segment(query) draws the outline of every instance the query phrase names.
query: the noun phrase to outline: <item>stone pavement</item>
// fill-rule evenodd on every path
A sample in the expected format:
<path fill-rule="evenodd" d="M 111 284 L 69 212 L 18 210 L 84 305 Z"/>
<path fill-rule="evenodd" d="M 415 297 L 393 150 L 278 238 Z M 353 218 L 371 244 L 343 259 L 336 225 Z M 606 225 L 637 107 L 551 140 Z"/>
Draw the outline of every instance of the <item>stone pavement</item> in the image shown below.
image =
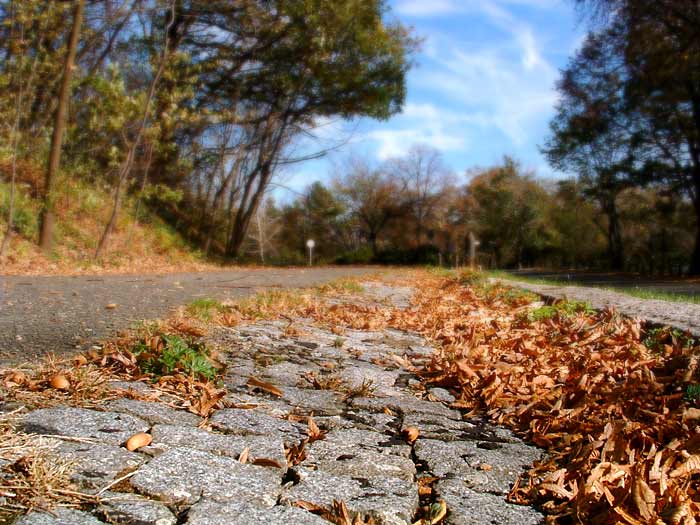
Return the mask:
<path fill-rule="evenodd" d="M 373 517 L 381 525 L 411 525 L 418 517 L 420 479 L 434 477 L 432 501 L 445 500 L 449 513 L 441 523 L 456 525 L 535 525 L 543 522 L 543 516 L 532 508 L 508 504 L 504 499 L 516 477 L 541 455 L 541 451 L 520 441 L 507 431 L 478 420 L 465 420 L 462 414 L 449 406 L 454 399 L 446 389 L 424 389 L 407 367 L 407 359 L 417 362 L 428 359 L 432 350 L 421 337 L 392 330 L 373 331 L 347 330 L 339 334 L 318 327 L 307 320 L 297 320 L 291 330 L 288 321 L 265 321 L 234 328 L 216 328 L 206 337 L 229 361 L 225 381 L 230 391 L 225 406 L 206 420 L 155 402 L 123 398 L 108 403 L 102 411 L 64 407 L 34 410 L 23 419 L 24 430 L 55 437 L 55 455 L 73 462 L 73 479 L 83 492 L 102 492 L 102 504 L 87 510 L 58 509 L 53 515 L 35 512 L 16 520 L 15 525 L 88 525 L 106 523 L 141 525 L 188 525 L 281 524 L 322 525 L 329 522 L 293 504 L 300 501 L 325 506 L 342 499 L 351 511 Z M 288 467 L 284 448 L 297 447 L 308 437 L 307 415 L 327 434 L 305 446 L 306 457 Z M 375 298 L 406 305 L 407 290 L 368 285 Z M 132 453 L 122 446 L 132 434 L 146 431 L 154 437 L 151 444 Z M 251 376 L 277 386 L 282 396 L 246 385 Z M 113 388 L 148 394 L 148 384 L 115 382 Z M 402 429 L 417 427 L 421 434 L 412 445 L 402 437 Z M 248 454 L 248 462 L 239 462 L 240 454 Z"/>

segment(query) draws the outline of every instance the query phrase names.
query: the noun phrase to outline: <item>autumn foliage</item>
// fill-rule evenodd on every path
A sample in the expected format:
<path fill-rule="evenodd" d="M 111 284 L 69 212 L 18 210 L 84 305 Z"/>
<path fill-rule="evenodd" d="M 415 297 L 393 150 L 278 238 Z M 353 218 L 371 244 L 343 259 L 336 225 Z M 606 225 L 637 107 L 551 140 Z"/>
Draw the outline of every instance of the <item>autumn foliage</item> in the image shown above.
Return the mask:
<path fill-rule="evenodd" d="M 595 312 L 587 308 L 546 308 L 547 316 L 531 315 L 542 307 L 533 296 L 499 286 L 482 285 L 468 286 L 462 279 L 422 276 L 412 306 L 404 311 L 388 307 L 334 306 L 316 311 L 318 319 L 356 328 L 390 327 L 419 332 L 435 342 L 438 350 L 429 366 L 421 374 L 426 382 L 455 389 L 460 395 L 455 405 L 474 413 L 486 413 L 493 421 L 512 428 L 528 440 L 548 450 L 549 455 L 517 480 L 508 498 L 515 503 L 535 504 L 547 513 L 550 523 L 694 524 L 699 513 L 700 436 L 696 422 L 700 417 L 693 394 L 697 379 L 697 342 L 672 330 L 652 330 L 639 321 L 620 316 L 613 311 Z"/>

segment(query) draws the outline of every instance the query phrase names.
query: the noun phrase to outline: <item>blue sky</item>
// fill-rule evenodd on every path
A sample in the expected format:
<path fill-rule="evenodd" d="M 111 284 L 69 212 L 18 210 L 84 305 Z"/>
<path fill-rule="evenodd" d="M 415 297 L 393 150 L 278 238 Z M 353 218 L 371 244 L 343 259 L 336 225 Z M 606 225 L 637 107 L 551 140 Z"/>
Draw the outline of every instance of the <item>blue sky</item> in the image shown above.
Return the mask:
<path fill-rule="evenodd" d="M 377 162 L 400 155 L 414 144 L 426 144 L 441 151 L 447 164 L 458 174 L 471 167 L 494 165 L 506 154 L 512 155 L 542 177 L 556 177 L 538 151 L 538 145 L 543 142 L 557 97 L 554 86 L 561 69 L 582 41 L 584 30 L 570 0 L 391 0 L 393 15 L 406 25 L 412 26 L 425 43 L 416 57 L 416 66 L 408 75 L 408 94 L 403 113 L 385 122 L 362 120 L 353 123 L 327 122 L 317 131 L 318 144 L 305 144 L 302 149 L 321 148 L 347 142 L 340 150 L 321 159 L 288 167 L 281 179 L 285 185 L 299 191 L 315 180 L 328 180 L 351 152 Z"/>

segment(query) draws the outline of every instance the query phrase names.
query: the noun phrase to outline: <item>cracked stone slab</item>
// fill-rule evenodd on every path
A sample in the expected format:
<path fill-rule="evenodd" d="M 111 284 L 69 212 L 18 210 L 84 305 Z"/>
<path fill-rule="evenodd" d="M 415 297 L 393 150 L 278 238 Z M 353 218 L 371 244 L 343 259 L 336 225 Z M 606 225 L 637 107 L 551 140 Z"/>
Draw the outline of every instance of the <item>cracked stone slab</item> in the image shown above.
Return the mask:
<path fill-rule="evenodd" d="M 296 408 L 300 408 L 315 412 L 313 414 L 331 416 L 340 414 L 345 410 L 345 406 L 339 393 L 332 390 L 319 390 L 311 388 L 301 388 L 286 386 L 279 388 L 283 393 L 283 400 Z"/>
<path fill-rule="evenodd" d="M 411 523 L 419 502 L 417 486 L 413 481 L 394 477 L 369 477 L 338 475 L 321 470 L 312 470 L 302 467 L 295 470 L 301 479 L 299 483 L 283 492 L 282 500 L 286 502 L 306 501 L 319 505 L 330 506 L 334 500 L 345 501 L 350 512 L 359 512 L 374 517 L 380 525 L 407 525 Z"/>
<path fill-rule="evenodd" d="M 396 391 L 394 386 L 401 372 L 394 370 L 388 371 L 376 366 L 369 366 L 365 365 L 353 366 L 349 364 L 338 373 L 338 376 L 347 384 L 350 389 L 360 389 L 364 384 L 371 383 L 376 395 L 393 395 Z"/>
<path fill-rule="evenodd" d="M 447 390 L 443 388 L 430 388 L 428 391 L 430 396 L 436 400 L 448 404 L 450 404 L 456 401 L 456 397 Z"/>
<path fill-rule="evenodd" d="M 202 420 L 198 415 L 182 410 L 178 410 L 160 403 L 121 398 L 109 402 L 104 406 L 108 411 L 129 414 L 133 416 L 141 418 L 151 424 L 174 424 L 190 426 L 197 426 Z"/>
<path fill-rule="evenodd" d="M 262 374 L 264 379 L 268 380 L 277 385 L 296 386 L 303 378 L 306 373 L 313 372 L 318 372 L 319 368 L 310 363 L 304 365 L 291 362 L 288 361 L 265 367 Z"/>
<path fill-rule="evenodd" d="M 92 489 L 101 489 L 127 471 L 133 470 L 143 463 L 146 459 L 143 455 L 128 451 L 124 448 L 102 444 L 90 444 L 63 442 L 56 449 L 51 451 L 52 456 L 66 460 L 71 464 L 73 471 L 71 475 L 71 480 L 85 488 Z"/>
<path fill-rule="evenodd" d="M 177 525 L 177 518 L 165 505 L 139 496 L 135 494 L 107 492 L 103 495 L 101 504 L 96 510 L 97 514 L 103 517 L 108 523 L 118 525 Z"/>
<path fill-rule="evenodd" d="M 223 409 L 218 411 L 210 418 L 210 422 L 213 427 L 231 434 L 240 435 L 266 435 L 283 434 L 286 438 L 299 439 L 302 435 L 302 427 L 285 420 L 280 419 L 254 410 L 242 409 Z"/>
<path fill-rule="evenodd" d="M 458 441 L 468 439 L 478 431 L 477 426 L 471 422 L 451 419 L 440 415 L 421 412 L 413 412 L 404 416 L 402 424 L 402 428 L 413 427 L 419 428 L 421 437 L 429 439 L 435 439 L 447 441 Z"/>
<path fill-rule="evenodd" d="M 340 451 L 322 460 L 313 460 L 320 455 L 314 452 L 310 452 L 310 457 L 305 461 L 304 466 L 328 472 L 332 474 L 366 478 L 377 477 L 396 477 L 412 482 L 416 473 L 415 465 L 412 460 L 406 457 L 390 454 L 383 454 L 379 452 L 364 450 L 358 450 L 350 453 Z"/>
<path fill-rule="evenodd" d="M 147 431 L 151 426 L 143 420 L 130 415 L 112 412 L 103 412 L 87 409 L 67 407 L 59 407 L 34 410 L 26 415 L 23 421 L 23 428 L 29 433 L 34 433 L 93 439 L 109 444 L 120 445 L 135 433 Z"/>
<path fill-rule="evenodd" d="M 34 511 L 20 518 L 14 522 L 14 525 L 103 525 L 103 522 L 88 513 L 72 509 L 62 508 L 57 508 L 50 513 Z"/>
<path fill-rule="evenodd" d="M 378 432 L 385 434 L 391 432 L 395 433 L 398 425 L 398 421 L 396 417 L 382 412 L 368 412 L 359 410 L 347 409 L 342 413 L 342 417 L 337 416 L 333 417 L 315 417 L 316 422 L 323 428 L 331 429 L 346 428 L 354 428 Z"/>
<path fill-rule="evenodd" d="M 129 481 L 137 492 L 170 505 L 192 505 L 204 497 L 221 502 L 233 500 L 247 500 L 268 508 L 274 506 L 281 490 L 282 471 L 240 463 L 232 458 L 219 456 L 199 450 L 183 448 L 176 448 L 165 452 L 152 460 L 138 471 Z"/>
<path fill-rule="evenodd" d="M 462 414 L 458 411 L 447 407 L 443 404 L 419 399 L 410 394 L 402 392 L 399 396 L 384 397 L 380 396 L 374 397 L 358 397 L 351 400 L 350 404 L 353 408 L 376 412 L 381 412 L 388 408 L 394 412 L 407 415 L 416 414 L 424 414 L 430 416 L 439 416 L 457 421 L 463 421 Z"/>
<path fill-rule="evenodd" d="M 408 458 L 411 454 L 411 447 L 397 437 L 384 434 L 379 432 L 354 428 L 332 430 L 323 440 L 315 441 L 308 449 L 307 461 L 322 461 L 331 460 L 343 454 L 356 454 L 363 450 L 388 454 L 392 454 Z"/>
<path fill-rule="evenodd" d="M 167 450 L 173 448 L 191 448 L 237 459 L 245 448 L 249 448 L 250 458 L 262 458 L 276 460 L 281 466 L 286 467 L 286 460 L 283 440 L 277 435 L 263 436 L 251 435 L 247 436 L 225 435 L 213 433 L 197 428 L 168 425 L 156 425 L 152 430 L 153 441 L 150 447 L 152 449 Z"/>
<path fill-rule="evenodd" d="M 447 442 L 419 438 L 415 445 L 415 453 L 418 459 L 426 462 L 431 473 L 439 478 L 454 478 L 462 481 L 466 487 L 478 492 L 506 495 L 519 474 L 542 456 L 540 449 L 522 443 L 464 442 Z"/>
<path fill-rule="evenodd" d="M 235 501 L 224 503 L 218 503 L 213 501 L 205 500 L 193 506 L 188 513 L 186 525 L 250 525 L 254 524 L 277 525 L 329 525 L 327 521 L 315 515 L 296 507 L 284 506 L 277 506 L 270 508 L 263 508 L 245 502 Z"/>
<path fill-rule="evenodd" d="M 445 525 L 544 525 L 544 516 L 531 507 L 510 504 L 501 496 L 485 493 L 477 493 L 458 480 L 442 480 L 437 483 L 436 488 L 438 495 L 447 502 L 448 512 Z"/>

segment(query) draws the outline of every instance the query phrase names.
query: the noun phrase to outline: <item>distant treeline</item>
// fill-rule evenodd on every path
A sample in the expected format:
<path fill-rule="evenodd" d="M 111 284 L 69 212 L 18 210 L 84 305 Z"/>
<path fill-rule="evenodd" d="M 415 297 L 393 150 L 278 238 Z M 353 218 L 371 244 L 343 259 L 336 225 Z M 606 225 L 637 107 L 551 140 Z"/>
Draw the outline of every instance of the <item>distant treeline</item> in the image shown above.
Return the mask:
<path fill-rule="evenodd" d="M 499 166 L 470 170 L 465 176 L 457 177 L 446 168 L 435 150 L 418 146 L 405 156 L 374 167 L 356 159 L 346 160 L 344 170 L 328 184 L 315 183 L 290 204 L 280 205 L 269 199 L 258 209 L 246 243 L 246 256 L 259 262 L 303 264 L 306 260 L 306 240 L 315 239 L 317 260 L 330 263 L 465 264 L 470 262 L 470 232 L 478 242 L 475 264 L 487 267 L 539 266 L 607 269 L 615 264 L 610 242 L 608 217 L 584 185 L 574 179 L 559 181 L 538 179 L 509 157 Z M 691 202 L 654 188 L 630 188 L 621 192 L 616 200 L 625 269 L 647 273 L 679 273 L 687 270 L 692 252 L 694 235 L 693 211 Z"/>

